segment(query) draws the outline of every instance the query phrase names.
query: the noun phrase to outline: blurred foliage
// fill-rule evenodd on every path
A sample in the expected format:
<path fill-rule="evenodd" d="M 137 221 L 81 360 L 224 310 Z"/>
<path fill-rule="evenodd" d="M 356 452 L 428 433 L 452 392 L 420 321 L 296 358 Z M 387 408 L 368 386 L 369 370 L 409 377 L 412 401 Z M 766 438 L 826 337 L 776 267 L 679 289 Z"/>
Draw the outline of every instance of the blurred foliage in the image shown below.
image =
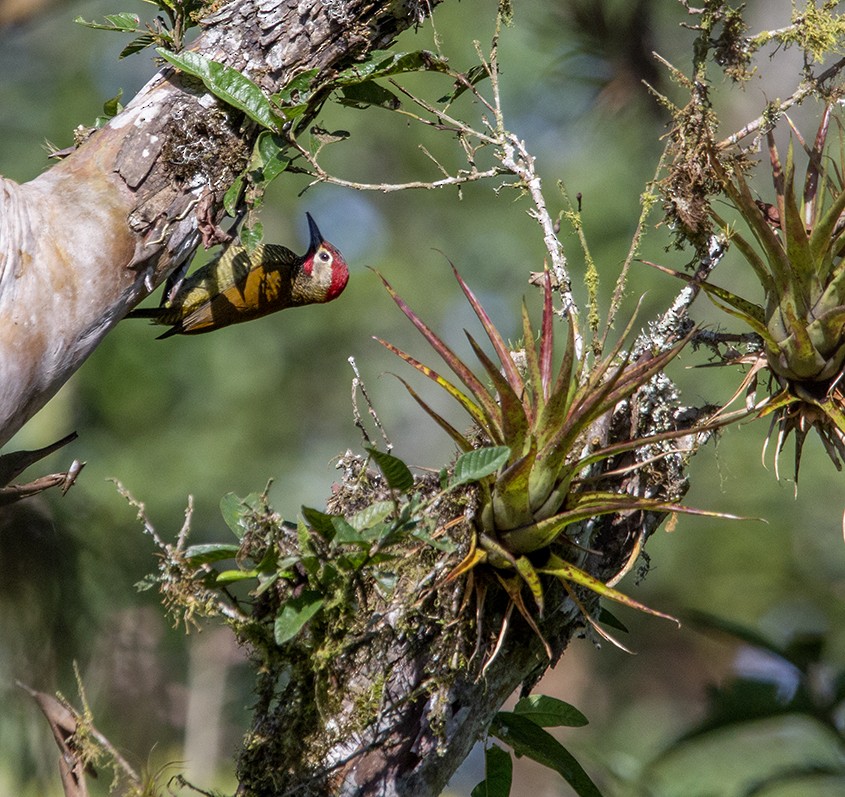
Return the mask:
<path fill-rule="evenodd" d="M 6 709 L 0 727 L 0 793 L 24 796 L 58 794 L 52 743 L 28 698 L 12 686 L 16 676 L 45 691 L 75 692 L 70 660 L 77 659 L 99 729 L 119 742 L 140 769 L 179 759 L 197 728 L 185 723 L 200 683 L 189 652 L 199 641 L 167 626 L 152 593 L 135 594 L 133 584 L 149 571 L 153 546 L 108 478 L 116 477 L 141 500 L 162 535 L 176 535 L 189 494 L 194 495 L 194 542 L 218 541 L 227 535 L 218 507 L 221 495 L 259 491 L 271 478 L 270 501 L 284 517 L 294 517 L 302 504 L 321 507 L 331 491 L 334 457 L 362 442 L 351 421 L 349 356 L 354 356 L 398 454 L 413 467 L 438 467 L 453 451 L 394 379 L 380 377 L 397 365 L 370 337 L 376 334 L 406 349 L 415 337 L 366 266 L 377 267 L 462 356 L 470 354 L 459 331 L 471 322 L 440 249 L 467 275 L 498 327 L 515 340 L 520 335 L 518 309 L 528 273 L 542 267 L 543 242 L 523 206 L 481 184 L 441 193 L 359 194 L 330 185 L 304 190 L 308 179 L 289 174 L 269 188 L 262 214 L 266 238 L 302 250 L 306 208 L 351 264 L 353 276 L 344 296 L 335 304 L 284 313 L 204 337 L 155 341 L 155 330 L 137 321 L 121 324 L 54 400 L 18 436 L 9 448 L 38 448 L 76 428 L 81 438 L 52 461 L 57 471 L 71 455 L 89 463 L 70 494 L 34 500 L 0 535 L 0 696 Z M 845 548 L 841 541 L 842 483 L 813 440 L 806 442 L 800 495 L 760 467 L 763 425 L 729 429 L 694 460 L 689 505 L 768 518 L 764 527 L 685 517 L 649 543 L 653 566 L 636 596 L 675 614 L 692 607 L 760 629 L 783 645 L 811 629 L 825 636 L 824 663 L 840 671 L 845 660 Z M 627 252 L 644 184 L 654 174 L 666 122 L 645 90 L 631 83 L 618 104 L 598 103 L 602 90 L 628 68 L 611 59 L 608 43 L 589 43 L 569 16 L 579 3 L 516 2 L 516 22 L 501 41 L 503 103 L 510 122 L 536 157 L 551 201 L 557 178 L 582 196 L 584 231 L 607 293 Z M 566 741 L 591 773 L 605 768 L 607 794 L 643 794 L 636 784 L 650 761 L 705 714 L 705 683 L 728 678 L 740 647 L 634 620 L 630 632 L 639 656 L 575 644 L 540 688 L 582 708 L 592 723 Z M 116 10 L 112 2 L 66 3 L 0 34 L 0 142 L 0 173 L 23 182 L 49 166 L 41 141 L 67 147 L 78 124 L 91 125 L 108 97 L 133 95 L 155 68 L 146 54 L 118 61 L 124 41 L 71 24 L 75 15 L 94 20 Z M 690 782 L 720 794 L 743 793 L 719 778 L 765 751 L 778 762 L 806 760 L 839 761 L 841 741 L 796 721 L 700 738 L 663 760 L 649 795 L 686 794 Z M 447 165 L 456 157 L 444 137 L 414 138 L 393 114 L 334 107 L 322 119 L 326 128 L 349 130 L 349 139 L 326 150 L 325 168 L 351 180 L 435 179 L 420 142 Z M 489 39 L 494 9 L 451 1 L 436 13 L 437 40 L 458 70 L 476 62 L 472 39 Z M 220 653 L 226 682 L 222 725 L 210 763 L 225 772 L 251 698 L 237 654 Z M 725 136 L 758 113 L 767 97 L 791 92 L 789 69 L 763 70 L 746 90 L 717 98 Z M 678 27 L 688 17 L 680 4 L 652 1 L 647 8 L 652 46 L 674 64 L 689 64 L 693 33 Z M 684 369 L 705 359 L 689 350 L 672 372 L 693 403 L 728 399 L 733 378 L 714 369 Z M 642 267 L 632 278 L 629 310 L 644 292 L 643 319 L 662 309 L 677 288 L 672 280 Z M 668 231 L 650 229 L 641 256 L 681 269 L 687 254 L 666 251 Z M 788 2 L 747 2 L 749 20 L 789 20 Z M 516 763 L 514 794 L 556 793 L 531 771 Z M 718 280 L 740 296 L 753 292 L 753 276 L 728 266 Z M 484 765 L 473 757 L 454 781 L 456 793 L 468 794 Z M 430 24 L 398 42 L 401 49 L 436 48 Z M 695 312 L 703 323 L 724 324 L 719 312 L 702 301 Z M 563 230 L 575 275 L 583 270 L 573 234 Z M 610 20 L 626 16 L 624 0 L 604 3 Z M 451 408 L 433 399 L 434 409 L 450 418 Z M 621 64 L 642 61 L 636 49 Z"/>

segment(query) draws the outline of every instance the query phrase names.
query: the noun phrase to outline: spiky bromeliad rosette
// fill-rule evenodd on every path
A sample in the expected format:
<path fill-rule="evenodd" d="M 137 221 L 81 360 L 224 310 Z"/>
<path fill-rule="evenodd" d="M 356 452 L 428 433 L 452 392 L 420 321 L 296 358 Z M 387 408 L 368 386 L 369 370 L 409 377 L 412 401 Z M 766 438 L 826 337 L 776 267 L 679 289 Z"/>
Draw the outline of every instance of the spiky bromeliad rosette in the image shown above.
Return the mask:
<path fill-rule="evenodd" d="M 547 272 L 543 281 L 543 311 L 540 329 L 535 331 L 523 303 L 523 344 L 519 352 L 512 352 L 468 286 L 455 271 L 462 289 L 482 325 L 495 353 L 495 362 L 468 332 L 468 340 L 484 371 L 477 376 L 384 281 L 395 302 L 462 383 L 461 388 L 405 352 L 384 341 L 379 341 L 447 391 L 464 409 L 475 423 L 471 432 L 461 432 L 428 405 L 406 382 L 405 386 L 426 412 L 447 432 L 463 453 L 484 445 L 505 448 L 508 458 L 496 472 L 479 483 L 479 500 L 469 552 L 449 577 L 482 575 L 498 583 L 539 636 L 534 616 L 543 616 L 545 579 L 558 579 L 589 622 L 602 634 L 577 596 L 577 586 L 652 614 L 658 614 L 577 567 L 570 559 L 585 551 L 570 536 L 585 522 L 600 516 L 619 513 L 680 511 L 713 514 L 676 505 L 673 500 L 627 494 L 623 486 L 635 464 L 615 472 L 606 464 L 619 462 L 626 454 L 691 433 L 674 430 L 639 438 L 616 440 L 605 444 L 593 437 L 597 420 L 605 418 L 663 370 L 687 341 L 680 341 L 662 351 L 633 358 L 621 350 L 630 325 L 612 351 L 600 357 L 588 352 L 579 354 L 571 320 L 564 322 L 569 333 L 560 366 L 553 365 L 555 315 L 551 282 Z M 590 471 L 597 465 L 603 473 L 601 482 L 591 480 Z"/>
<path fill-rule="evenodd" d="M 700 285 L 715 302 L 732 315 L 744 321 L 761 342 L 745 384 L 756 386 L 758 372 L 766 368 L 771 375 L 772 392 L 758 404 L 761 416 L 771 416 L 770 436 L 777 432 L 776 461 L 790 433 L 795 435 L 795 477 L 797 481 L 803 443 L 810 430 L 815 430 L 838 470 L 845 458 L 845 410 L 842 380 L 845 358 L 845 184 L 840 166 L 844 159 L 841 152 L 833 159 L 826 142 L 832 117 L 830 105 L 825 110 L 812 147 L 807 145 L 796 129 L 792 131 L 806 154 L 807 165 L 803 187 L 796 185 L 794 146 L 790 139 L 785 165 L 781 160 L 771 130 L 767 134 L 775 201 L 771 204 L 755 198 L 739 166 L 727 166 L 715 156 L 711 159 L 724 193 L 751 232 L 752 240 L 735 230 L 712 208 L 710 213 L 728 239 L 751 267 L 763 290 L 763 303 L 752 302 L 708 281 Z"/>

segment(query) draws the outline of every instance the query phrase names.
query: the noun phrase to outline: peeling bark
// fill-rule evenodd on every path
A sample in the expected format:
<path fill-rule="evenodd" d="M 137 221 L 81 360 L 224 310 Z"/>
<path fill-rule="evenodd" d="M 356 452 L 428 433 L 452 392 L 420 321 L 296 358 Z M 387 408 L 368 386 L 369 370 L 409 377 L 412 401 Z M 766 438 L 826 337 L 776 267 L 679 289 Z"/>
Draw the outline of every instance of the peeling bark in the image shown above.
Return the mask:
<path fill-rule="evenodd" d="M 221 198 L 248 157 L 258 130 L 238 113 L 223 106 L 198 83 L 165 66 L 117 117 L 49 171 L 22 185 L 0 177 L 0 446 L 5 442 L 54 395 L 118 321 L 174 270 L 189 260 L 205 233 L 222 217 Z M 421 5 L 383 0 L 337 0 L 333 2 L 295 2 L 291 0 L 235 0 L 205 18 L 193 49 L 244 72 L 272 94 L 303 69 L 327 70 L 389 44 L 396 34 L 421 20 Z"/>

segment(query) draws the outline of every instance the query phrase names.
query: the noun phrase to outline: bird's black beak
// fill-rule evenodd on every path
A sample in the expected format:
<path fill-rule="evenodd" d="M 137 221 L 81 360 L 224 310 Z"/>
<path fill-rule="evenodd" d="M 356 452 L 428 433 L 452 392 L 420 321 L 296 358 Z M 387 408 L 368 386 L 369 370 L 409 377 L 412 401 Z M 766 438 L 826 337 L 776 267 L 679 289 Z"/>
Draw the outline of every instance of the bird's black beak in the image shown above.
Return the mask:
<path fill-rule="evenodd" d="M 306 213 L 309 226 L 310 237 L 309 252 L 314 254 L 324 240 L 317 226 L 310 213 Z"/>

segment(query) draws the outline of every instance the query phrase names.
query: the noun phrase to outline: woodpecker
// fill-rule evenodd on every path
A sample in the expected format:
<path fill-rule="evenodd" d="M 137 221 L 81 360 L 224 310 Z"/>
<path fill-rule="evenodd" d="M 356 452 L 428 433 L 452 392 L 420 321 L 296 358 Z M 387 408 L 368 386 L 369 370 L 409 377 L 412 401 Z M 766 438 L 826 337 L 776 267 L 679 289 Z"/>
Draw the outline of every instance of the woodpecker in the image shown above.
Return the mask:
<path fill-rule="evenodd" d="M 341 253 L 323 238 L 311 215 L 307 213 L 310 235 L 310 246 L 301 257 L 282 245 L 260 244 L 250 254 L 241 245 L 232 245 L 217 259 L 185 278 L 161 307 L 134 309 L 126 318 L 149 318 L 155 324 L 172 326 L 157 339 L 166 338 L 176 334 L 199 334 L 260 317 L 290 307 L 333 301 L 343 292 L 348 280 L 348 267 Z"/>

